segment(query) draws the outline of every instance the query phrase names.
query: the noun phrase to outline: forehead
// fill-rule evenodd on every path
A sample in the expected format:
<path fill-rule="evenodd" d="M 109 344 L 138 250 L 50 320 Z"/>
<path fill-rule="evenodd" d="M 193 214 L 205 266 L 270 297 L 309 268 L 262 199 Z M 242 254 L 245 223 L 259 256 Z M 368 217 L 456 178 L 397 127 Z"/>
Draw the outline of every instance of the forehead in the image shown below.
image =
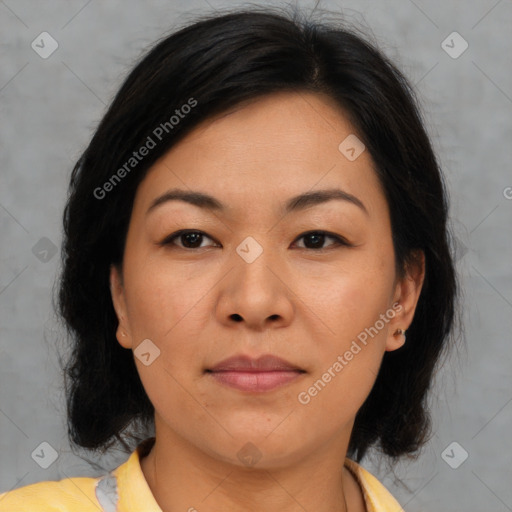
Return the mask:
<path fill-rule="evenodd" d="M 350 161 L 340 149 L 340 144 L 349 137 L 354 137 L 355 130 L 339 106 L 329 97 L 312 93 L 280 92 L 252 100 L 204 121 L 155 163 L 139 186 L 135 206 L 148 208 L 155 196 L 175 187 L 208 193 L 217 197 L 231 209 L 245 207 L 256 202 L 268 205 L 269 201 L 282 203 L 284 199 L 310 190 L 338 187 L 353 195 L 365 195 L 370 203 L 375 202 L 375 195 L 382 195 L 369 152 L 364 150 L 355 160 Z"/>
<path fill-rule="evenodd" d="M 257 156 L 262 160 L 269 160 L 277 158 L 277 162 L 291 161 L 332 156 L 338 156 L 339 138 L 345 134 L 354 133 L 355 130 L 340 107 L 328 96 L 305 92 L 279 92 L 245 102 L 221 114 L 200 123 L 192 133 L 173 148 L 179 152 L 192 145 L 196 148 L 199 144 L 203 149 L 228 150 L 231 155 L 237 154 L 241 158 L 248 154 L 253 158 Z"/>

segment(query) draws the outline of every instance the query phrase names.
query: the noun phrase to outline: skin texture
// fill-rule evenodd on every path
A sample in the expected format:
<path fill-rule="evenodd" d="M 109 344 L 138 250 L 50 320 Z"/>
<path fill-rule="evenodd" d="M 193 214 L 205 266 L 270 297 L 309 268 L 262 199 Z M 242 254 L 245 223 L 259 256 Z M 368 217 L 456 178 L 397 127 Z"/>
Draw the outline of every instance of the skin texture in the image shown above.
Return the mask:
<path fill-rule="evenodd" d="M 138 188 L 129 225 L 122 270 L 111 267 L 111 292 L 119 323 L 117 339 L 124 348 L 135 350 L 144 339 L 150 339 L 161 353 L 148 367 L 135 357 L 141 380 L 155 409 L 156 443 L 151 453 L 140 464 L 155 498 L 164 512 L 195 508 L 202 512 L 218 510 L 278 511 L 314 510 L 318 512 L 345 510 L 345 498 L 350 512 L 365 510 L 359 486 L 343 465 L 355 415 L 372 389 L 384 352 L 401 348 L 405 337 L 394 334 L 397 328 L 407 329 L 412 320 L 424 277 L 423 259 L 409 267 L 401 280 L 396 273 L 388 207 L 368 150 L 351 162 L 337 148 L 355 130 L 331 98 L 311 93 L 276 93 L 253 101 L 204 122 L 156 162 Z M 302 368 L 306 372 L 278 389 L 261 393 L 241 391 L 221 385 L 203 370 L 238 353 L 254 357 L 272 353 Z M 309 389 L 347 351 L 358 335 L 399 302 L 400 309 L 372 339 L 306 404 L 299 403 L 298 394 Z M 333 200 L 285 215 L 280 209 L 290 197 L 306 192 L 338 187 L 360 199 L 368 212 L 348 201 Z M 208 211 L 182 201 L 168 201 L 146 214 L 153 200 L 171 188 L 208 193 L 226 205 L 226 212 Z M 235 249 L 250 235 L 264 250 L 251 264 L 245 261 Z M 326 235 L 323 244 L 302 236 L 305 232 L 324 230 L 345 238 L 352 246 L 340 245 Z M 250 441 L 262 457 L 252 466 L 243 463 L 236 454 Z M 181 228 L 204 232 L 203 238 L 176 237 L 173 244 L 157 245 Z"/>

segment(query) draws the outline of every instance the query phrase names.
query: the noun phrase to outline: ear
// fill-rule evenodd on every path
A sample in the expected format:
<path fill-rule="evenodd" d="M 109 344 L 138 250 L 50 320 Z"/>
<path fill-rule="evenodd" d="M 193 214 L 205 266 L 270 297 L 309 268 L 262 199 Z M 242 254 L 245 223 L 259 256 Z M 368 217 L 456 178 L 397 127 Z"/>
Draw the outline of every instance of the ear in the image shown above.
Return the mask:
<path fill-rule="evenodd" d="M 422 250 L 414 250 L 406 265 L 404 276 L 400 278 L 395 287 L 393 307 L 396 313 L 394 317 L 390 322 L 388 336 L 386 343 L 386 351 L 393 351 L 403 346 L 406 340 L 405 332 L 409 327 L 412 322 L 425 277 L 425 256 Z"/>
<path fill-rule="evenodd" d="M 122 273 L 120 269 L 115 265 L 111 265 L 110 270 L 110 287 L 113 304 L 119 324 L 116 333 L 116 337 L 119 343 L 125 348 L 132 348 L 132 339 L 129 326 L 127 319 L 127 312 Z"/>

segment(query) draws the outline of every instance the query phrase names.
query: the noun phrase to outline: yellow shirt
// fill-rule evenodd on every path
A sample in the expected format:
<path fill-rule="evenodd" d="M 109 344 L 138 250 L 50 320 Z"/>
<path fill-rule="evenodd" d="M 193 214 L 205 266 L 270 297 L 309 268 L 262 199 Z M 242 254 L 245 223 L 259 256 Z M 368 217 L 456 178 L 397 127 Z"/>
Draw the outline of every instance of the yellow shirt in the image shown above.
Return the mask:
<path fill-rule="evenodd" d="M 151 492 L 140 466 L 140 459 L 149 453 L 155 438 L 148 438 L 136 448 L 125 462 L 108 474 L 98 477 L 75 477 L 63 479 L 59 481 L 45 481 L 32 484 L 0 494 L 0 512 L 162 512 Z M 347 458 L 344 464 L 354 476 L 362 488 L 368 512 L 404 512 L 399 504 L 375 477 L 355 462 Z"/>

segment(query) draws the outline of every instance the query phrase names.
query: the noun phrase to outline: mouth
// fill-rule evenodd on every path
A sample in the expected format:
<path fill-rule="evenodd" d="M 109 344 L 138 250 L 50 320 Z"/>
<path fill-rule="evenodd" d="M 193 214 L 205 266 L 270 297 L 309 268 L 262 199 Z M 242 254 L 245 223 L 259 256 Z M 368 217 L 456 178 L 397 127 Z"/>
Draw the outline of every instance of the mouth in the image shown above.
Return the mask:
<path fill-rule="evenodd" d="M 241 355 L 229 358 L 219 363 L 213 367 L 205 370 L 205 373 L 210 375 L 217 383 L 246 392 L 264 392 L 273 390 L 291 382 L 307 372 L 283 359 L 270 355 L 262 356 L 256 359 Z"/>

